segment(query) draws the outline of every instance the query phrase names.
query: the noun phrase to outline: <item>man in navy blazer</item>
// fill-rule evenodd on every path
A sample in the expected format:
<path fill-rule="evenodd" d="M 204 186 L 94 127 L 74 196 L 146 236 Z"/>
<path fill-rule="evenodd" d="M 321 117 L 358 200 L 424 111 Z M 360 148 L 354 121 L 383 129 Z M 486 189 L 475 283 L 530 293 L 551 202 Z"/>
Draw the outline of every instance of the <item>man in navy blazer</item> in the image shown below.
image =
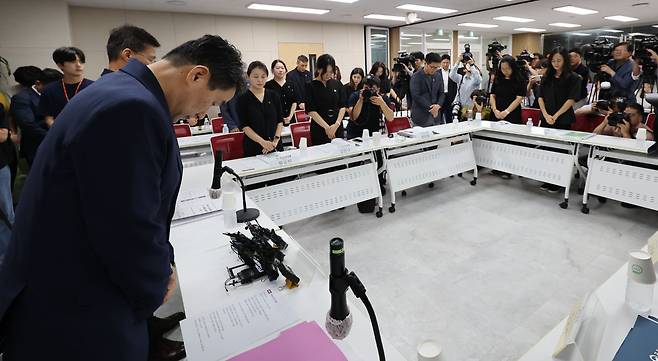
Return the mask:
<path fill-rule="evenodd" d="M 612 91 L 624 95 L 629 103 L 636 103 L 635 91 L 637 88 L 637 82 L 632 77 L 633 68 L 632 51 L 632 46 L 628 42 L 623 42 L 615 45 L 612 52 L 613 58 L 605 65 L 601 66 L 601 71 L 608 74 L 611 78 Z"/>
<path fill-rule="evenodd" d="M 440 124 L 441 118 L 441 107 L 445 100 L 442 77 L 437 76 L 437 71 L 440 67 L 441 57 L 435 53 L 427 53 L 425 60 L 425 64 L 422 69 L 413 74 L 410 83 L 410 91 L 413 98 L 413 102 L 411 110 L 412 123 L 416 126 L 427 127 Z"/>
<path fill-rule="evenodd" d="M 146 361 L 148 354 L 147 319 L 170 295 L 175 283 L 172 270 L 173 252 L 168 240 L 170 225 L 181 180 L 182 168 L 177 141 L 172 128 L 172 120 L 189 115 L 201 115 L 211 106 L 229 100 L 242 83 L 243 66 L 239 51 L 220 37 L 207 35 L 176 47 L 160 61 L 147 66 L 133 59 L 120 71 L 103 77 L 69 102 L 40 146 L 17 211 L 12 240 L 0 273 L 0 312 L 4 342 L 4 361 L 31 361 L 55 359 L 94 361 Z"/>
<path fill-rule="evenodd" d="M 41 92 L 46 85 L 54 81 L 62 80 L 62 73 L 54 69 L 47 68 L 43 70 L 35 69 L 36 82 L 31 88 L 25 89 L 12 97 L 11 108 L 11 114 L 21 130 L 21 146 L 20 148 L 21 156 L 26 158 L 27 162 L 31 166 L 34 160 L 38 147 L 47 134 L 48 128 L 43 115 L 40 111 L 39 104 Z"/>

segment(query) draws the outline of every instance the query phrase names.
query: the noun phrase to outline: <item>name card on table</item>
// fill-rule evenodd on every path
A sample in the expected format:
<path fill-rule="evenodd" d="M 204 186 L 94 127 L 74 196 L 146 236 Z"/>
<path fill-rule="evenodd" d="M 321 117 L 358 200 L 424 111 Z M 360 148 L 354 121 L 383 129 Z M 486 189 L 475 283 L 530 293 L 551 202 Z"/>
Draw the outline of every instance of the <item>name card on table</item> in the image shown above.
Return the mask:
<path fill-rule="evenodd" d="M 275 152 L 263 155 L 258 155 L 257 157 L 268 164 L 274 166 L 282 166 L 287 165 L 293 163 L 293 157 L 292 152 L 288 151 L 289 152 Z"/>
<path fill-rule="evenodd" d="M 581 300 L 574 305 L 568 317 L 563 331 L 553 353 L 553 357 L 560 360 L 564 360 L 568 356 L 572 356 L 565 360 L 575 361 L 585 361 L 596 360 L 605 328 L 607 324 L 607 314 L 595 294 L 588 294 Z"/>
<path fill-rule="evenodd" d="M 404 137 L 418 139 L 428 139 L 432 136 L 432 132 L 429 130 L 425 129 L 421 127 L 415 127 L 413 128 L 399 131 L 397 134 Z"/>

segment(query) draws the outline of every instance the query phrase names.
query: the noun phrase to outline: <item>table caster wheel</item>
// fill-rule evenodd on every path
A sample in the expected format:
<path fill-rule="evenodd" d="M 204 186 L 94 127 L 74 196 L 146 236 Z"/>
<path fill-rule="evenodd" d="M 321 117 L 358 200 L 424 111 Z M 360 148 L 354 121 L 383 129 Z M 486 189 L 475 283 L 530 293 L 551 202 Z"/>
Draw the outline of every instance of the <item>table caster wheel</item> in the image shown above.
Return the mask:
<path fill-rule="evenodd" d="M 561 207 L 559 208 L 566 209 L 568 208 L 568 200 L 566 200 L 564 201 L 558 205 Z"/>
<path fill-rule="evenodd" d="M 599 203 L 603 204 L 607 202 L 607 198 L 603 197 L 599 197 L 601 196 L 597 197 L 599 202 Z"/>
<path fill-rule="evenodd" d="M 405 197 L 407 196 L 407 192 L 406 191 L 402 191 L 401 194 L 404 198 Z"/>
<path fill-rule="evenodd" d="M 461 178 L 463 178 L 463 177 L 462 173 L 458 173 L 457 176 Z"/>
<path fill-rule="evenodd" d="M 380 218 L 384 215 L 383 214 L 381 207 L 376 213 L 376 217 L 379 218 Z"/>
<path fill-rule="evenodd" d="M 430 189 L 434 188 L 434 183 L 432 182 L 431 183 L 430 182 L 428 186 Z"/>
<path fill-rule="evenodd" d="M 392 204 L 389 208 L 389 213 L 395 213 L 396 209 L 394 204 Z"/>
<path fill-rule="evenodd" d="M 470 183 L 473 187 L 474 186 L 477 184 L 477 179 L 474 179 L 470 181 Z"/>
<path fill-rule="evenodd" d="M 587 205 L 583 205 L 581 209 L 581 212 L 584 214 L 589 214 L 589 207 L 588 209 Z"/>

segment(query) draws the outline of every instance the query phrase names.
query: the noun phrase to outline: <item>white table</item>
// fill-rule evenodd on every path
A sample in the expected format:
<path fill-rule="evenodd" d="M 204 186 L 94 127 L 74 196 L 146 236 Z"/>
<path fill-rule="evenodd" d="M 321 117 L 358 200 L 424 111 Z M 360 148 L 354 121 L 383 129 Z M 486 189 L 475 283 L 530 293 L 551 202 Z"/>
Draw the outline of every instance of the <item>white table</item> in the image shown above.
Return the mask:
<path fill-rule="evenodd" d="M 582 143 L 591 146 L 588 159 L 588 173 L 584 189 L 582 210 L 585 214 L 589 213 L 588 200 L 590 194 L 596 195 L 615 200 L 632 204 L 646 208 L 658 210 L 658 157 L 649 153 L 655 146 L 656 142 L 597 135 Z"/>
<path fill-rule="evenodd" d="M 348 152 L 341 152 L 331 144 L 308 147 L 304 152 L 297 149 L 281 152 L 272 155 L 292 155 L 292 163 L 277 165 L 273 158 L 269 163 L 267 157 L 259 156 L 243 158 L 224 162 L 242 177 L 245 185 L 260 184 L 284 179 L 282 183 L 259 188 L 248 191 L 248 195 L 280 226 L 374 198 L 378 200 L 379 210 L 375 213 L 378 217 L 382 216 L 383 200 L 378 180 L 377 165 L 374 152 L 385 145 L 354 145 Z M 207 180 L 207 187 L 212 179 L 213 160 L 194 166 L 186 166 L 185 172 L 195 178 Z"/>
<path fill-rule="evenodd" d="M 192 318 L 213 310 L 237 297 L 273 287 L 280 289 L 285 283 L 282 276 L 272 284 L 268 281 L 256 282 L 249 285 L 232 289 L 227 293 L 224 288 L 224 280 L 228 278 L 227 267 L 239 265 L 222 263 L 230 251 L 229 238 L 221 233 L 229 231 L 233 232 L 238 229 L 225 229 L 222 212 L 190 223 L 174 224 L 171 233 L 171 241 L 175 249 L 179 285 L 187 318 Z M 282 299 L 289 304 L 300 321 L 313 320 L 323 327 L 330 302 L 327 276 L 295 240 L 281 230 L 277 232 L 288 244 L 285 261 L 301 279 L 300 287 L 292 290 L 282 289 Z M 350 334 L 344 341 L 334 341 L 349 360 L 373 360 L 377 358 L 377 352 L 369 319 L 351 304 L 354 325 Z M 203 188 L 203 184 L 185 169 L 182 191 Z M 392 345 L 384 340 L 387 360 L 405 360 Z M 262 339 L 247 340 L 249 345 L 239 352 L 244 352 L 277 336 L 281 329 Z M 276 229 L 276 225 L 261 208 L 261 215 L 258 220 L 263 227 Z M 249 198 L 248 205 L 258 207 Z M 350 240 L 346 240 L 346 248 L 349 249 Z M 373 300 L 376 308 L 377 301 Z"/>
<path fill-rule="evenodd" d="M 384 156 L 388 187 L 390 191 L 391 205 L 388 212 L 395 213 L 396 193 L 414 187 L 468 171 L 473 171 L 474 177 L 471 184 L 475 185 L 477 181 L 477 169 L 470 133 L 481 128 L 471 122 L 462 122 L 455 124 L 447 124 L 419 129 L 415 128 L 411 129 L 411 133 L 425 132 L 426 138 L 419 135 L 413 138 L 409 138 L 397 135 L 393 138 L 386 141 Z"/>
<path fill-rule="evenodd" d="M 604 333 L 599 350 L 597 359 L 587 361 L 611 361 L 634 323 L 637 315 L 625 306 L 625 293 L 627 278 L 627 270 L 628 266 L 624 265 L 597 289 L 595 293 L 606 312 L 608 317 L 607 327 Z M 552 355 L 564 328 L 566 323 L 566 317 L 554 328 L 537 344 L 522 357 L 519 361 L 549 361 L 553 360 Z M 654 301 L 652 309 L 652 315 L 658 315 L 658 292 L 654 292 Z"/>
<path fill-rule="evenodd" d="M 584 137 L 592 136 L 587 133 L 537 127 L 528 128 L 524 125 L 509 124 L 503 124 L 496 122 L 482 121 L 482 129 L 475 132 L 473 143 L 477 165 L 560 186 L 565 188 L 564 200 L 559 206 L 564 209 L 568 207 L 569 190 L 574 172 L 578 164 L 578 154 L 580 143 Z"/>

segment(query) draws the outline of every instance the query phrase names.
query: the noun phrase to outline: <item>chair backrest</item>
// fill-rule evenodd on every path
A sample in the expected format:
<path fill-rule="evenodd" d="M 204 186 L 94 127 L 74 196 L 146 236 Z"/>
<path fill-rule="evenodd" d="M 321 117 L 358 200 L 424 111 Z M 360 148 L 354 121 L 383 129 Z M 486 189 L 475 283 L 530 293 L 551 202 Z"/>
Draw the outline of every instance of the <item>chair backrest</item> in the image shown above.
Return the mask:
<path fill-rule="evenodd" d="M 221 134 L 210 138 L 211 146 L 214 154 L 218 149 L 222 151 L 222 156 L 223 160 L 227 160 L 236 159 L 244 157 L 244 149 L 243 145 L 244 137 L 244 132 L 234 132 L 236 133 Z"/>
<path fill-rule="evenodd" d="M 532 119 L 533 125 L 535 126 L 539 126 L 541 122 L 541 110 L 536 108 L 522 108 L 522 121 L 524 125 L 527 122 L 528 118 Z"/>
<path fill-rule="evenodd" d="M 390 135 L 391 134 L 395 133 L 401 130 L 407 129 L 411 127 L 408 117 L 397 117 L 390 121 L 385 122 L 387 131 Z"/>
<path fill-rule="evenodd" d="M 656 115 L 655 113 L 651 113 L 647 116 L 646 125 L 649 129 L 654 130 L 654 126 Z"/>
<path fill-rule="evenodd" d="M 606 117 L 602 115 L 586 114 L 576 115 L 576 121 L 571 125 L 571 129 L 576 131 L 589 132 L 591 133 Z"/>
<path fill-rule="evenodd" d="M 219 117 L 211 119 L 211 121 L 213 133 L 221 133 L 223 128 L 224 122 L 222 117 Z"/>
<path fill-rule="evenodd" d="M 186 137 L 192 136 L 191 127 L 187 124 L 175 124 L 174 127 L 175 134 L 177 138 Z"/>
<path fill-rule="evenodd" d="M 296 123 L 297 122 L 309 122 L 310 120 L 310 118 L 307 113 L 303 110 L 299 110 L 295 112 Z"/>
<path fill-rule="evenodd" d="M 290 128 L 293 142 L 293 146 L 298 147 L 300 139 L 304 136 L 307 140 L 307 145 L 312 147 L 312 143 L 310 135 L 311 122 L 304 122 L 302 123 L 295 123 L 290 125 Z"/>

